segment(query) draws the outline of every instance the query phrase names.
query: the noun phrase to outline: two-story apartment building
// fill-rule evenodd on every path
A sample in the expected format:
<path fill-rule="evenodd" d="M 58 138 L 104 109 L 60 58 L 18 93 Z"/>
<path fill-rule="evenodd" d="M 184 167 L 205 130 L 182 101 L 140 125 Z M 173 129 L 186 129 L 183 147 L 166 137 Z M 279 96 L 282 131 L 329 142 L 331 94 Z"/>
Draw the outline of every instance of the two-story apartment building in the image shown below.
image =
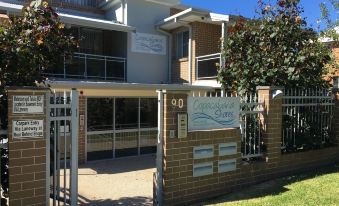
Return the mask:
<path fill-rule="evenodd" d="M 57 68 L 50 68 L 47 74 L 49 83 L 53 89 L 62 91 L 76 88 L 80 93 L 80 115 L 85 121 L 84 125 L 80 125 L 79 154 L 80 161 L 103 159 L 147 154 L 156 152 L 157 126 L 157 89 L 169 89 L 193 91 L 213 91 L 220 90 L 220 86 L 216 80 L 217 70 L 216 63 L 220 63 L 220 45 L 227 35 L 227 25 L 231 20 L 229 15 L 216 14 L 209 11 L 182 6 L 178 0 L 49 0 L 48 2 L 56 9 L 61 19 L 74 35 L 80 38 L 80 47 L 71 60 L 61 57 Z M 0 13 L 10 15 L 18 15 L 23 5 L 29 2 L 28 0 L 0 0 Z"/>

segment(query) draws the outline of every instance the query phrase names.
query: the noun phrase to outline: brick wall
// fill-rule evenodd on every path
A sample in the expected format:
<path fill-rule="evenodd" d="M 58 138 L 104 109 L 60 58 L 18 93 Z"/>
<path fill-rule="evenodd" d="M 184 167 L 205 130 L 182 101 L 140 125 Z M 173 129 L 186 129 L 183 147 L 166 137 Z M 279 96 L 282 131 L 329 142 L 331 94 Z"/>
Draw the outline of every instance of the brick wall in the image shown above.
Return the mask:
<path fill-rule="evenodd" d="M 188 66 L 189 62 L 188 61 L 188 57 L 181 58 L 179 59 L 175 56 L 177 56 L 177 43 L 176 34 L 179 32 L 187 31 L 189 29 L 185 27 L 181 27 L 172 31 L 173 36 L 172 41 L 172 72 L 171 76 L 173 84 L 174 83 L 187 83 L 189 82 L 188 71 Z"/>
<path fill-rule="evenodd" d="M 85 116 L 86 114 L 86 97 L 82 95 L 79 95 L 79 114 L 80 118 L 83 114 L 84 118 L 83 126 L 80 119 L 79 124 L 79 155 L 78 153 L 79 163 L 81 164 L 86 162 L 86 125 L 86 121 L 85 121 L 87 117 Z"/>
<path fill-rule="evenodd" d="M 210 24 L 199 22 L 193 22 L 192 25 L 193 38 L 192 39 L 192 49 L 193 53 L 192 54 L 193 58 L 192 67 L 192 81 L 195 82 L 197 77 L 196 74 L 196 57 L 206 55 L 218 53 L 220 52 L 220 46 L 221 42 L 220 41 L 222 34 L 221 35 L 222 29 L 223 28 L 219 25 Z M 217 69 L 216 67 L 214 68 L 209 68 L 212 69 Z"/>
<path fill-rule="evenodd" d="M 46 174 L 47 176 L 46 167 L 46 122 L 46 99 L 44 102 L 44 114 L 12 114 L 13 95 L 46 95 L 47 91 L 41 90 L 8 90 L 8 96 L 9 100 L 8 105 L 8 119 L 9 125 L 8 129 L 9 147 L 8 145 L 9 153 L 9 204 L 13 206 L 46 205 Z M 13 120 L 43 120 L 44 124 L 44 136 L 42 137 L 21 139 L 13 138 L 12 133 L 13 128 L 12 123 Z"/>
<path fill-rule="evenodd" d="M 170 9 L 170 14 L 171 16 L 183 11 L 183 9 L 173 8 Z"/>
<path fill-rule="evenodd" d="M 188 58 L 182 58 L 184 59 L 177 60 L 173 60 L 172 65 L 172 82 L 175 83 L 187 83 L 189 82 L 188 73 Z"/>
<path fill-rule="evenodd" d="M 333 45 L 332 50 L 336 59 L 336 61 L 339 65 L 339 47 L 338 46 L 334 46 Z M 336 73 L 333 75 L 338 76 L 339 76 L 339 68 L 335 68 L 337 69 L 333 72 Z"/>
<path fill-rule="evenodd" d="M 192 27 L 192 82 L 196 82 L 196 57 L 210 54 L 219 53 L 220 51 L 221 26 L 217 25 L 200 22 L 194 22 L 190 24 Z M 188 58 L 176 59 L 176 45 L 177 47 L 176 35 L 177 33 L 188 29 L 184 27 L 172 31 L 173 37 L 172 46 L 173 50 L 172 57 L 172 83 L 189 83 L 188 73 L 189 75 L 188 68 Z"/>
<path fill-rule="evenodd" d="M 241 138 L 239 129 L 230 129 L 200 132 L 189 132 L 187 138 L 181 139 L 170 137 L 170 130 L 174 130 L 177 134 L 177 114 L 187 112 L 187 94 L 168 91 L 164 96 L 164 144 L 163 167 L 163 195 L 164 205 L 189 205 L 192 203 L 204 201 L 226 193 L 240 189 L 247 186 L 278 177 L 309 170 L 318 167 L 334 163 L 339 161 L 339 151 L 338 147 L 329 148 L 299 153 L 281 154 L 281 121 L 282 109 L 281 110 L 282 99 L 280 96 L 272 100 L 272 91 L 280 88 L 264 87 L 260 87 L 258 92 L 261 101 L 265 101 L 265 113 L 261 118 L 265 134 L 264 140 L 267 147 L 267 151 L 261 161 L 246 163 L 242 162 L 241 155 L 240 144 Z M 207 146 L 213 148 L 213 155 L 202 159 L 193 159 L 194 147 Z M 198 165 L 202 163 L 210 163 L 212 166 L 212 173 L 204 176 L 193 176 L 194 165 Z M 219 156 L 219 146 L 223 143 L 234 143 L 238 146 L 236 152 L 230 155 L 223 156 Z M 218 163 L 225 160 L 236 160 L 236 170 L 218 173 Z M 171 103 L 173 99 L 184 99 L 184 108 L 173 107 Z M 335 117 L 336 125 L 339 125 L 338 110 L 339 100 L 337 100 L 336 119 Z"/>

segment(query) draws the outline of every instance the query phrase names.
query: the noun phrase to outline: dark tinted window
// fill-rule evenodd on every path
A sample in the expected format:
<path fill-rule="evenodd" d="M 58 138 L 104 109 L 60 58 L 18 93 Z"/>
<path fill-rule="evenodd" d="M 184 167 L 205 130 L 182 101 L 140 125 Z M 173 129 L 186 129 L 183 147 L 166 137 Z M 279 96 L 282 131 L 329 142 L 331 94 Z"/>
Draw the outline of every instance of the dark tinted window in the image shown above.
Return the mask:
<path fill-rule="evenodd" d="M 88 131 L 114 130 L 113 129 L 113 98 L 88 98 L 87 103 L 87 123 Z"/>

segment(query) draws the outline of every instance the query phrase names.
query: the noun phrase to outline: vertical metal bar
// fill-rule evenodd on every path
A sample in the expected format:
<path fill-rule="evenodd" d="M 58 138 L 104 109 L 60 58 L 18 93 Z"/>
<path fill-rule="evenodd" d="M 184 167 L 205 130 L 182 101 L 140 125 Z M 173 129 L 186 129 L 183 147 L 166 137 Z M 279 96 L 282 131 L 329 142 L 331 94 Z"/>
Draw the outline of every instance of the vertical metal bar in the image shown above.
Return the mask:
<path fill-rule="evenodd" d="M 258 142 L 257 140 L 258 144 L 258 154 L 261 154 L 261 143 L 260 128 L 261 130 L 260 123 L 260 109 L 261 111 L 259 100 L 257 93 L 256 91 L 255 94 L 255 103 L 257 103 L 256 110 L 259 112 L 256 115 L 256 120 L 255 118 L 258 128 Z"/>
<path fill-rule="evenodd" d="M 64 99 L 63 104 L 64 102 L 64 176 L 63 181 L 64 181 L 63 185 L 64 187 L 63 202 L 65 206 L 66 204 L 66 197 L 67 191 L 66 193 L 67 186 L 66 188 L 67 184 L 66 176 L 67 174 L 67 156 L 66 158 L 67 152 L 67 140 L 66 133 L 67 123 L 66 119 L 67 113 L 67 98 L 66 91 L 64 91 Z"/>
<path fill-rule="evenodd" d="M 85 162 L 87 162 L 87 142 L 88 138 L 87 133 L 88 130 L 87 125 L 88 109 L 88 99 L 86 96 L 85 101 L 85 126 L 84 124 L 85 132 L 85 154 L 84 152 L 85 158 Z"/>
<path fill-rule="evenodd" d="M 296 98 L 298 106 L 296 106 L 297 114 L 297 129 L 296 129 L 298 134 L 300 134 L 300 111 L 301 103 L 300 105 L 301 101 L 300 103 L 301 98 L 300 100 L 301 89 L 298 89 L 296 94 Z"/>
<path fill-rule="evenodd" d="M 197 57 L 196 62 L 196 73 L 198 74 L 196 74 L 198 81 L 200 79 L 199 76 L 199 57 Z"/>
<path fill-rule="evenodd" d="M 85 78 L 86 80 L 88 76 L 88 72 L 87 69 L 88 71 L 87 64 L 87 54 L 85 54 Z"/>
<path fill-rule="evenodd" d="M 127 77 L 126 72 L 127 74 L 126 69 L 126 58 L 124 61 L 124 81 L 127 82 Z"/>
<path fill-rule="evenodd" d="M 113 151 L 113 158 L 115 158 L 116 157 L 115 152 L 116 148 L 115 150 L 116 146 L 116 98 L 113 98 L 113 149 L 112 147 Z"/>
<path fill-rule="evenodd" d="M 56 155 L 57 159 L 56 158 L 57 168 L 57 188 L 58 206 L 60 206 L 60 141 L 59 136 L 60 138 L 60 122 L 58 119 L 56 122 L 56 145 L 57 151 Z M 58 116 L 61 115 L 61 109 L 57 109 L 58 112 L 55 113 L 60 113 L 56 115 Z M 58 99 L 60 102 L 60 94 L 58 94 Z"/>
<path fill-rule="evenodd" d="M 71 175 L 71 182 L 70 186 L 71 186 L 70 190 L 71 198 L 71 206 L 75 206 L 77 205 L 78 193 L 78 130 L 79 123 L 78 110 L 79 101 L 78 92 L 74 89 L 72 89 L 71 94 L 71 152 L 71 171 L 70 169 Z"/>
<path fill-rule="evenodd" d="M 51 183 L 50 178 L 50 123 L 51 125 L 50 118 L 50 96 L 50 92 L 47 92 L 47 93 L 45 97 L 46 107 L 45 112 L 46 110 L 46 204 L 48 204 L 49 206 L 50 192 Z M 1 169 L 1 165 L 0 163 L 0 167 Z M 1 206 L 1 202 L 0 205 Z"/>
<path fill-rule="evenodd" d="M 245 145 L 244 150 L 245 148 L 244 155 L 247 155 L 247 128 L 248 130 L 247 125 L 247 115 L 245 112 L 245 116 L 244 114 L 245 118 L 244 125 L 245 130 L 244 128 L 244 139 Z"/>
<path fill-rule="evenodd" d="M 157 168 L 156 175 L 156 185 L 157 183 L 156 190 L 156 205 L 158 206 L 162 206 L 163 204 L 163 199 L 162 195 L 163 189 L 163 142 L 163 118 L 164 118 L 163 114 L 164 110 L 164 103 L 163 94 L 164 94 L 162 90 L 157 90 L 158 96 L 158 130 L 157 147 L 156 168 Z"/>
<path fill-rule="evenodd" d="M 252 130 L 250 134 L 250 154 L 255 154 L 255 148 L 254 150 L 255 144 L 255 131 L 256 130 Z M 252 93 L 248 94 L 250 95 L 249 101 L 250 105 L 249 103 L 250 107 L 249 105 L 249 111 L 254 111 L 252 110 L 252 106 L 251 104 L 253 103 L 252 99 L 253 101 L 252 97 Z M 251 119 L 250 125 L 251 123 L 251 128 L 253 129 L 254 127 L 254 123 Z M 252 117 L 253 114 L 250 114 L 248 115 Z"/>
<path fill-rule="evenodd" d="M 141 111 L 141 98 L 138 98 L 138 156 L 140 156 L 140 150 L 141 144 L 140 140 L 141 142 L 141 136 L 140 138 L 141 133 L 140 128 L 141 127 L 140 122 L 141 118 L 140 117 L 141 113 L 140 109 Z"/>
<path fill-rule="evenodd" d="M 57 166 L 56 162 L 57 158 L 57 146 L 56 135 L 57 129 L 56 120 L 54 120 L 53 129 L 53 206 L 56 206 L 56 199 L 57 195 L 56 192 L 57 183 L 56 185 L 57 177 L 56 179 L 57 175 L 56 173 L 57 171 Z M 54 117 L 58 116 L 57 115 L 57 110 L 55 106 L 56 104 L 56 94 L 54 90 L 53 99 L 54 113 Z"/>
<path fill-rule="evenodd" d="M 296 148 L 296 125 L 295 121 L 296 111 L 296 106 L 294 106 L 293 109 L 293 113 L 292 113 L 294 121 L 293 122 L 293 134 L 294 144 Z M 293 96 L 293 103 L 296 104 L 296 96 L 295 98 L 296 94 L 296 89 L 294 89 L 293 94 L 294 98 Z"/>
<path fill-rule="evenodd" d="M 104 79 L 107 80 L 107 58 L 105 55 L 104 62 L 105 60 L 105 65 L 104 69 L 105 69 Z"/>
<path fill-rule="evenodd" d="M 1 171 L 1 165 L 2 153 L 3 147 L 2 149 L 3 143 L 2 141 L 0 144 L 0 175 L 1 173 L 2 169 Z M 3 178 L 0 178 L 0 206 L 1 206 L 2 198 L 2 183 L 1 179 Z M 48 194 L 50 193 L 45 193 Z M 48 196 L 47 194 L 46 196 Z"/>

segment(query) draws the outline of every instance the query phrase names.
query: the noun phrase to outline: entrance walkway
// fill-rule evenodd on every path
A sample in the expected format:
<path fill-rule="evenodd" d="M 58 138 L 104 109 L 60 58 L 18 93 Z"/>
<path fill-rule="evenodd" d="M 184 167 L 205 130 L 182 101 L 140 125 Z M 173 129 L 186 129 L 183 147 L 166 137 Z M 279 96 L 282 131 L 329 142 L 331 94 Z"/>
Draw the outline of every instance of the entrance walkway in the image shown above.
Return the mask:
<path fill-rule="evenodd" d="M 112 206 L 116 205 L 141 206 L 147 206 L 152 205 L 153 187 L 153 172 L 155 172 L 155 155 L 151 156 L 147 156 L 126 158 L 93 162 L 88 163 L 79 167 L 79 204 L 89 206 Z"/>

